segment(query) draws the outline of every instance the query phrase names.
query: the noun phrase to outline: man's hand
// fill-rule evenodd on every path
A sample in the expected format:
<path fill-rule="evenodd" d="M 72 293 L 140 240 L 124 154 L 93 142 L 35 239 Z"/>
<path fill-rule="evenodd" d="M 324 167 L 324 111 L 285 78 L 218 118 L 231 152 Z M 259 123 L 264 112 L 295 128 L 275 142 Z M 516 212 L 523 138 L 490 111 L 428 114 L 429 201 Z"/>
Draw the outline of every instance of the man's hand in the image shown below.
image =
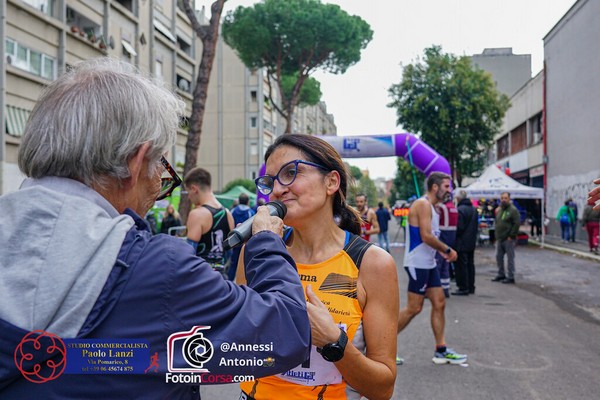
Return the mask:
<path fill-rule="evenodd" d="M 311 285 L 308 285 L 306 289 L 307 301 L 307 311 L 309 318 L 311 327 L 312 339 L 312 344 L 318 347 L 322 347 L 337 340 L 340 334 L 339 330 L 327 308 L 313 291 Z"/>
<path fill-rule="evenodd" d="M 457 253 L 454 249 L 450 248 L 450 252 L 447 254 L 444 252 L 440 252 L 440 253 L 445 260 L 449 262 L 453 262 L 457 260 Z"/>
<path fill-rule="evenodd" d="M 281 237 L 283 234 L 283 222 L 281 218 L 274 216 L 269 215 L 269 210 L 267 206 L 262 206 L 258 208 L 252 224 L 252 232 L 254 236 L 257 232 L 266 231 L 270 231 L 275 233 Z"/>

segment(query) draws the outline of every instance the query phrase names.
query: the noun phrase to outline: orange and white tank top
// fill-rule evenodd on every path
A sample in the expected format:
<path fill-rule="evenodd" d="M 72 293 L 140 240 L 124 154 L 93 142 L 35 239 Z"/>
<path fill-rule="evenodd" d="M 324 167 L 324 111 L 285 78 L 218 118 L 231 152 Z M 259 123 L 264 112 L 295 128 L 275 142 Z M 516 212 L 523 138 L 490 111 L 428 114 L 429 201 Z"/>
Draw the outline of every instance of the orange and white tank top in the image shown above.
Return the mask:
<path fill-rule="evenodd" d="M 346 331 L 349 341 L 360 350 L 364 352 L 366 347 L 362 330 L 362 310 L 357 299 L 357 284 L 360 265 L 363 255 L 372 244 L 355 235 L 346 232 L 346 243 L 343 249 L 331 258 L 320 263 L 311 265 L 296 263 L 303 287 L 309 284 L 328 309 L 337 325 Z M 241 384 L 242 391 L 250 398 L 258 400 L 278 398 L 316 400 L 338 400 L 359 399 L 360 395 L 345 383 L 342 376 L 333 363 L 324 360 L 313 344 L 309 360 L 284 373 L 263 378 Z"/>

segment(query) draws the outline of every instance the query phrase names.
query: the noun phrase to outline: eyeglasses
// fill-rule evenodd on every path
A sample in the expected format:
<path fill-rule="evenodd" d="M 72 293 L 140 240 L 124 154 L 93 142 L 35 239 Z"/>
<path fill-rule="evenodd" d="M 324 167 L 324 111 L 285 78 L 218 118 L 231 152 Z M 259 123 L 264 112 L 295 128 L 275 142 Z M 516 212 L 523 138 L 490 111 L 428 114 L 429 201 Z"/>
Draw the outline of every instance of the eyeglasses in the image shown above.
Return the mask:
<path fill-rule="evenodd" d="M 321 165 L 307 161 L 301 160 L 295 160 L 284 164 L 275 176 L 266 175 L 258 177 L 255 181 L 255 183 L 259 192 L 264 195 L 268 195 L 273 191 L 275 180 L 276 180 L 283 186 L 289 186 L 294 182 L 297 176 L 298 164 L 304 164 L 328 171 L 329 169 Z"/>
<path fill-rule="evenodd" d="M 166 170 L 172 177 L 161 177 L 161 187 L 160 192 L 156 200 L 160 200 L 170 196 L 174 189 L 181 185 L 182 181 L 181 179 L 173 168 L 165 158 L 164 156 L 161 156 L 161 162 Z"/>

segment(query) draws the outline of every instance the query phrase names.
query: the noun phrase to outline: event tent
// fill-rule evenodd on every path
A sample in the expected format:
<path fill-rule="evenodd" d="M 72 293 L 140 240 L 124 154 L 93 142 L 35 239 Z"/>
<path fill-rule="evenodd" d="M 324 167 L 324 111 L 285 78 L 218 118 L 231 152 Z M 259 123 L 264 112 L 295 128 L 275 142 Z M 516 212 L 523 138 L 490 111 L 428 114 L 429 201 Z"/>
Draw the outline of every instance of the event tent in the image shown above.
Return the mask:
<path fill-rule="evenodd" d="M 472 198 L 499 198 L 502 192 L 510 192 L 511 198 L 532 199 L 539 199 L 543 200 L 544 194 L 542 188 L 536 188 L 521 184 L 502 172 L 499 168 L 494 165 L 490 165 L 475 182 L 468 186 L 456 190 L 464 190 Z"/>
<path fill-rule="evenodd" d="M 249 198 L 249 205 L 252 206 L 256 203 L 256 197 L 257 197 L 256 193 L 251 192 L 242 186 L 235 186 L 225 193 L 217 194 L 215 196 L 222 205 L 227 208 L 231 208 L 235 200 L 237 200 L 240 194 L 243 193 L 247 194 Z"/>
<path fill-rule="evenodd" d="M 541 217 L 542 223 L 545 219 L 544 206 L 544 192 L 542 188 L 537 188 L 524 185 L 516 181 L 504 173 L 496 165 L 489 165 L 486 169 L 476 181 L 466 187 L 455 189 L 455 195 L 459 190 L 464 190 L 470 198 L 485 198 L 492 199 L 499 198 L 502 193 L 508 192 L 513 199 L 541 199 Z M 544 244 L 544 229 L 542 229 L 542 247 Z"/>

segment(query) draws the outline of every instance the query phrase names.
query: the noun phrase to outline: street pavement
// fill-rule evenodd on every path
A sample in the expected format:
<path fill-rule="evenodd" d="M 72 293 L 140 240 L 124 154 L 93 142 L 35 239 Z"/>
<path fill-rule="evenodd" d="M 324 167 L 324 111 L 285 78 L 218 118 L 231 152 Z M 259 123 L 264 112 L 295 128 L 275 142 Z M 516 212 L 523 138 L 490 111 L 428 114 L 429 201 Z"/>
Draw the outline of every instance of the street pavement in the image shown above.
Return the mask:
<path fill-rule="evenodd" d="M 508 399 L 586 399 L 599 398 L 597 365 L 600 361 L 600 258 L 589 253 L 586 242 L 563 244 L 559 238 L 547 237 L 544 248 L 540 248 L 532 239 L 527 246 L 518 246 L 516 250 L 516 285 L 491 282 L 496 273 L 494 249 L 490 244 L 478 247 L 475 254 L 476 276 L 476 294 L 462 297 L 453 296 L 446 301 L 446 343 L 458 352 L 468 354 L 468 362 L 462 365 L 434 365 L 431 360 L 434 350 L 434 341 L 430 326 L 430 306 L 427 300 L 422 311 L 398 337 L 398 352 L 405 360 L 405 364 L 398 367 L 393 400 L 442 398 L 450 400 L 479 399 L 493 400 Z M 390 228 L 390 240 L 397 239 L 390 251 L 397 263 L 400 284 L 401 306 L 405 306 L 407 278 L 402 263 L 404 249 L 402 245 L 403 235 L 394 223 Z M 202 386 L 201 391 L 203 400 L 238 399 L 239 391 L 237 385 Z"/>

